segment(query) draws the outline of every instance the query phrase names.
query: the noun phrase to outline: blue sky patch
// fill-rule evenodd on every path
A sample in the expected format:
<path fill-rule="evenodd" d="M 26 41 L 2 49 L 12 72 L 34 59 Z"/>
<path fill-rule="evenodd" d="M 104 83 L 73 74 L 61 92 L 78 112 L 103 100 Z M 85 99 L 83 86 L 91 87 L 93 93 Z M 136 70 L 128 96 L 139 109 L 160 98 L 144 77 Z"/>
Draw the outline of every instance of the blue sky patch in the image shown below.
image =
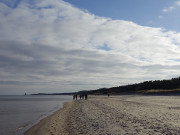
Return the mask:
<path fill-rule="evenodd" d="M 8 6 L 8 7 L 15 8 L 18 6 L 21 1 L 22 0 L 0 0 L 0 2 L 1 2 Z"/>
<path fill-rule="evenodd" d="M 104 44 L 104 45 L 98 48 L 99 49 L 107 51 L 110 51 L 112 49 L 106 44 Z"/>

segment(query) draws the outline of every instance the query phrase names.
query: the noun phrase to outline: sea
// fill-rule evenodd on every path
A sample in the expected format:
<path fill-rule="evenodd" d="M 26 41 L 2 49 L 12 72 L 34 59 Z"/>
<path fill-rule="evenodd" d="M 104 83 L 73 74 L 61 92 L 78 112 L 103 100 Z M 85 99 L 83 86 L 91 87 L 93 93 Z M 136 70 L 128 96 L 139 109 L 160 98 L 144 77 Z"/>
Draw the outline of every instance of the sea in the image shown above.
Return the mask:
<path fill-rule="evenodd" d="M 63 103 L 72 100 L 72 96 L 52 95 L 26 95 L 18 96 L 12 95 L 14 96 L 0 96 L 0 135 L 23 135 L 25 131 L 29 129 L 31 127 L 36 124 L 42 119 L 52 114 L 56 111 L 63 107 Z"/>

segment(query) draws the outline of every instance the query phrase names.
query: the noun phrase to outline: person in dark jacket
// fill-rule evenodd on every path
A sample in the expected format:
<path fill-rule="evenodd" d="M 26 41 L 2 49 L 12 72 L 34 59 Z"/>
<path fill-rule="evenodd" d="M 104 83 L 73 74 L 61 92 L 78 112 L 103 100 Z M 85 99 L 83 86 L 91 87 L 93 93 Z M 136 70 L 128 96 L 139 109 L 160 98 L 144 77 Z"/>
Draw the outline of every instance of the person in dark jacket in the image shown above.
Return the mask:
<path fill-rule="evenodd" d="M 88 96 L 89 95 L 85 94 L 85 100 L 87 100 Z"/>

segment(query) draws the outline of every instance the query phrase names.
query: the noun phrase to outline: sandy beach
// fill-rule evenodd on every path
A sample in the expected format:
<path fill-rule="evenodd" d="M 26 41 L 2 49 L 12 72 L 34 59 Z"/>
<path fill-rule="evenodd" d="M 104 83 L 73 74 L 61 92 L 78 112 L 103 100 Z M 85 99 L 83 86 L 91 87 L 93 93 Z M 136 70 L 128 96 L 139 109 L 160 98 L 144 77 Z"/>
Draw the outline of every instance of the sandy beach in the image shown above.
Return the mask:
<path fill-rule="evenodd" d="M 65 103 L 63 108 L 56 112 L 52 115 L 42 120 L 26 132 L 25 135 L 133 135 L 176 135 L 180 134 L 180 96 L 149 96 L 127 95 L 123 96 L 109 96 L 111 97 L 103 96 L 90 96 L 88 100 L 79 100 Z"/>

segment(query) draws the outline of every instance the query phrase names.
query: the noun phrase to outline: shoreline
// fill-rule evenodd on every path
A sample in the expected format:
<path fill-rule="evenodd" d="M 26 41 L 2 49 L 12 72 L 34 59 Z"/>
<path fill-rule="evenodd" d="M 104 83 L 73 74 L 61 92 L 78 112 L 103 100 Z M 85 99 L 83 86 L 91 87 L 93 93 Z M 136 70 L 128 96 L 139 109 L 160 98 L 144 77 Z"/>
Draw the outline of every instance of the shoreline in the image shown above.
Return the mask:
<path fill-rule="evenodd" d="M 37 123 L 31 127 L 26 131 L 25 131 L 24 135 L 51 135 L 58 134 L 60 132 L 64 133 L 62 134 L 64 135 L 68 134 L 65 127 L 66 122 L 64 121 L 67 119 L 68 115 L 67 115 L 69 112 L 72 106 L 73 102 L 71 101 L 69 102 L 64 102 L 63 107 L 56 111 L 52 114 L 48 116 L 41 120 Z"/>
<path fill-rule="evenodd" d="M 28 130 L 24 135 L 89 135 L 110 134 L 116 135 L 135 134 L 133 135 L 156 134 L 160 135 L 167 134 L 180 134 L 180 119 L 179 121 L 180 113 L 179 115 L 180 107 L 180 100 L 179 96 L 151 96 L 129 95 L 124 95 L 122 96 L 109 96 L 111 97 L 103 96 L 90 96 L 88 100 L 78 100 L 64 103 L 64 107 L 42 120 L 37 124 Z"/>

